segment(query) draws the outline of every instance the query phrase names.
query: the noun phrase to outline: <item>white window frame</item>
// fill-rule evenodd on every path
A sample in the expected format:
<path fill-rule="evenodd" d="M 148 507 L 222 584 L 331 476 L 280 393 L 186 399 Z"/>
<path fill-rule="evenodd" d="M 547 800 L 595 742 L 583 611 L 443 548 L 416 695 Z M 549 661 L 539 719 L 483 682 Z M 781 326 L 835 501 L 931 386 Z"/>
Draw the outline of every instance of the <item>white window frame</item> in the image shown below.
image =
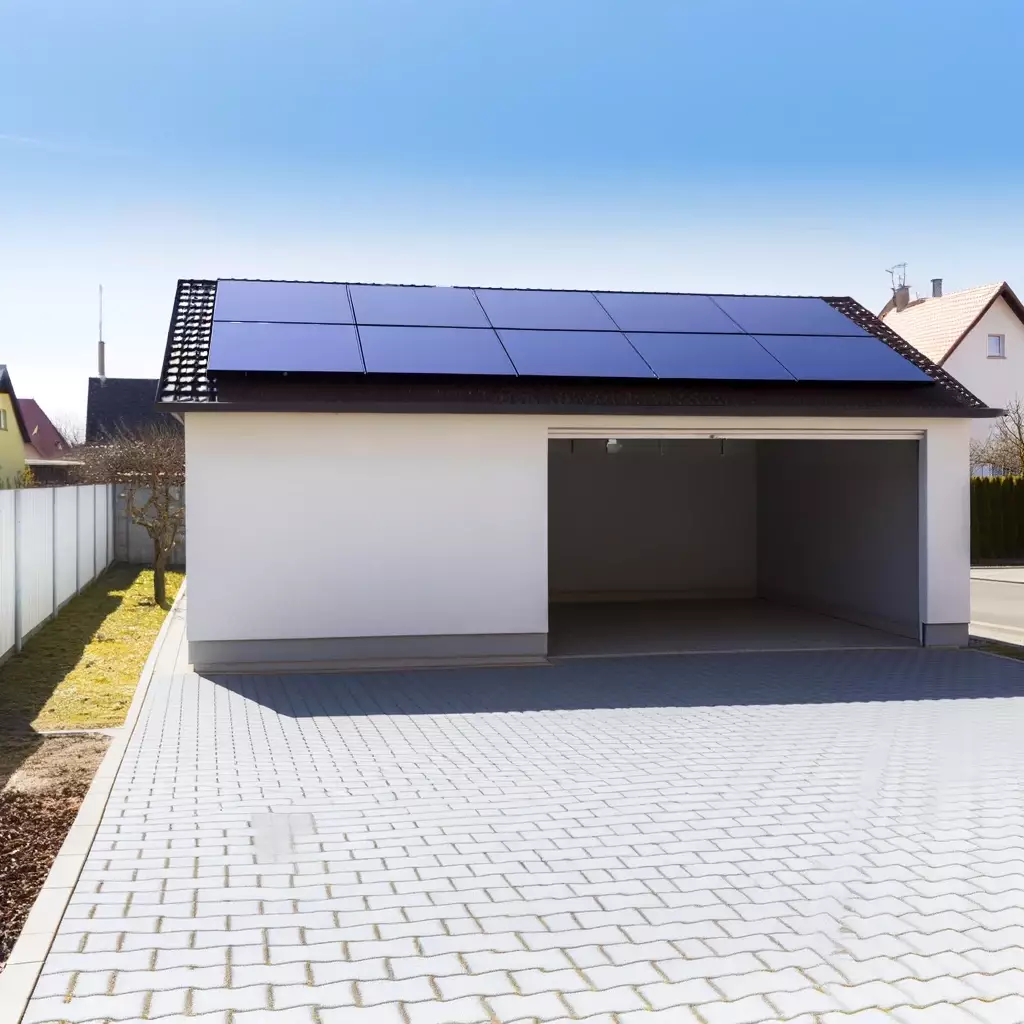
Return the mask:
<path fill-rule="evenodd" d="M 6 409 L 0 408 L 0 430 L 5 431 L 8 429 L 8 414 Z"/>
<path fill-rule="evenodd" d="M 1005 358 L 1005 335 L 1001 334 L 989 334 L 987 338 L 987 358 Z M 993 342 L 995 342 L 995 346 L 993 346 Z M 993 347 L 996 349 L 994 352 Z"/>

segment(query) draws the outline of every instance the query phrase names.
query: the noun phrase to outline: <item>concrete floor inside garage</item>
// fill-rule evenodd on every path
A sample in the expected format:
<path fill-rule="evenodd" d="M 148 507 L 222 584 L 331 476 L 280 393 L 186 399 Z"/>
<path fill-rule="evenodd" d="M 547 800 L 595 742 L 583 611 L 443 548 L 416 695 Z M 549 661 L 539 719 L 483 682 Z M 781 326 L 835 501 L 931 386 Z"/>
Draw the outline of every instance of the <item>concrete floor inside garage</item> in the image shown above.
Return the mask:
<path fill-rule="evenodd" d="M 702 652 L 914 647 L 919 644 L 918 455 L 916 442 L 889 440 L 653 440 L 591 438 L 549 443 L 549 656 L 568 657 Z"/>

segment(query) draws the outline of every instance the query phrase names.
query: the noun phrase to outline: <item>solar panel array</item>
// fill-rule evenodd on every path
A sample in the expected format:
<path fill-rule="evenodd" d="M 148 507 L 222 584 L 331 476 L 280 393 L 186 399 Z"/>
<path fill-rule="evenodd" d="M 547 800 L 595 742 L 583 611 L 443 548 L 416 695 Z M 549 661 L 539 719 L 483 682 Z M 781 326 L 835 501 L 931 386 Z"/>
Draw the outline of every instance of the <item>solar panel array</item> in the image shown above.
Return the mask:
<path fill-rule="evenodd" d="M 311 372 L 587 378 L 760 380 L 769 381 L 930 382 L 926 373 L 820 298 L 526 290 L 223 280 L 217 286 L 208 370 L 212 372 Z"/>

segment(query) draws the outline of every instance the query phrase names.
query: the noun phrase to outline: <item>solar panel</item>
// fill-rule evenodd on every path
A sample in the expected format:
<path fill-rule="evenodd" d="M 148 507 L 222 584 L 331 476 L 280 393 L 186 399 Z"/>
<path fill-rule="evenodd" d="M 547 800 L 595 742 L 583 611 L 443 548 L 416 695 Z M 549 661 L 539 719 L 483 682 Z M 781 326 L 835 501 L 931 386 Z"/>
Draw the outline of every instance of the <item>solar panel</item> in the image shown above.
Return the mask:
<path fill-rule="evenodd" d="M 224 321 L 298 323 L 354 324 L 345 284 L 298 282 L 278 282 L 218 280 L 213 319 Z"/>
<path fill-rule="evenodd" d="M 518 374 L 525 376 L 653 378 L 654 374 L 621 333 L 608 331 L 504 330 L 498 332 Z"/>
<path fill-rule="evenodd" d="M 821 299 L 777 296 L 713 296 L 713 301 L 746 332 L 754 334 L 865 336 L 869 333 Z"/>
<path fill-rule="evenodd" d="M 597 298 L 622 331 L 655 332 L 736 333 L 740 328 L 707 296 L 701 295 L 628 293 L 596 293 Z"/>
<path fill-rule="evenodd" d="M 626 336 L 660 379 L 766 380 L 794 380 L 793 376 L 750 335 L 738 334 L 633 333 Z"/>
<path fill-rule="evenodd" d="M 355 326 L 348 325 L 215 322 L 212 328 L 208 368 L 212 371 L 303 372 L 364 372 Z"/>
<path fill-rule="evenodd" d="M 367 326 L 359 329 L 367 373 L 452 374 L 499 374 L 514 376 L 515 370 L 493 329 L 468 328 Z"/>
<path fill-rule="evenodd" d="M 350 285 L 350 291 L 358 324 L 385 325 L 468 327 L 488 327 L 489 323 L 472 290 L 468 288 L 373 285 Z"/>
<path fill-rule="evenodd" d="M 864 382 L 869 381 L 915 382 L 931 382 L 932 378 L 880 340 L 871 336 L 855 337 L 760 335 L 756 339 L 799 380 Z"/>
<path fill-rule="evenodd" d="M 492 325 L 497 328 L 597 331 L 604 330 L 614 331 L 617 327 L 591 293 L 587 292 L 476 289 L 476 293 Z"/>

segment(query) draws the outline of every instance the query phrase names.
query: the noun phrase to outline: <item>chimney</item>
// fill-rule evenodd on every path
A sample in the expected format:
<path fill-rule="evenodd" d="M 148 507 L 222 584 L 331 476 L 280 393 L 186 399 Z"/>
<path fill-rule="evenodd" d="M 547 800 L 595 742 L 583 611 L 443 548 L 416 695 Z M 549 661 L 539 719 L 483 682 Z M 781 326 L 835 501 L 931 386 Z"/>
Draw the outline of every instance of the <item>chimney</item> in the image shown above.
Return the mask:
<path fill-rule="evenodd" d="M 98 330 L 98 376 L 101 382 L 105 381 L 105 345 L 102 334 L 103 328 L 103 289 L 101 284 L 99 287 L 99 307 Z"/>
<path fill-rule="evenodd" d="M 910 293 L 909 286 L 902 284 L 893 289 L 894 307 L 897 312 L 901 312 L 907 308 L 910 300 Z"/>
<path fill-rule="evenodd" d="M 937 298 L 942 297 L 942 278 L 931 279 L 932 293 L 932 298 Z"/>

